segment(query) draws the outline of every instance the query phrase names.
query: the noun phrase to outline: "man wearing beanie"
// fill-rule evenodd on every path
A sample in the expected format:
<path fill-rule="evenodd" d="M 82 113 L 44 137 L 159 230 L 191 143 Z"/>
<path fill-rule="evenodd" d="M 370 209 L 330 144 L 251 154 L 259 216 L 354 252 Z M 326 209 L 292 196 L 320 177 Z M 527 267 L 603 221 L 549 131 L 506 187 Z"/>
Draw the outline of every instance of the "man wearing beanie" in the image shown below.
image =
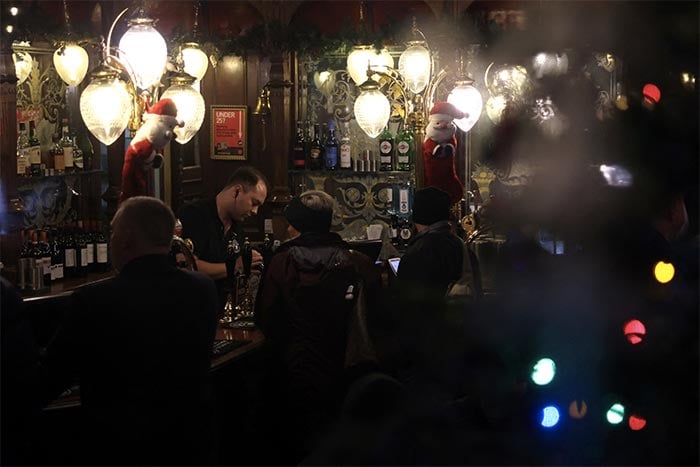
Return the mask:
<path fill-rule="evenodd" d="M 265 461 L 277 464 L 297 464 L 310 452 L 315 438 L 324 432 L 336 416 L 343 394 L 344 381 L 348 376 L 346 350 L 358 341 L 348 337 L 351 318 L 357 314 L 358 299 L 371 311 L 380 287 L 379 275 L 369 257 L 359 252 L 352 251 L 339 235 L 330 231 L 335 200 L 323 191 L 308 191 L 292 199 L 284 211 L 291 239 L 281 245 L 272 258 L 264 274 L 256 303 L 256 323 L 266 336 L 266 371 L 259 392 L 263 429 L 272 431 L 266 434 L 278 448 L 274 454 L 281 457 Z"/>
<path fill-rule="evenodd" d="M 462 272 L 463 249 L 462 240 L 454 234 L 448 221 L 451 203 L 450 196 L 444 191 L 435 187 L 429 187 L 415 191 L 413 205 L 413 220 L 417 233 L 409 244 L 405 253 L 402 257 L 398 271 L 397 282 L 410 287 L 416 286 L 439 296 L 444 296 L 449 284 L 459 279 Z"/>

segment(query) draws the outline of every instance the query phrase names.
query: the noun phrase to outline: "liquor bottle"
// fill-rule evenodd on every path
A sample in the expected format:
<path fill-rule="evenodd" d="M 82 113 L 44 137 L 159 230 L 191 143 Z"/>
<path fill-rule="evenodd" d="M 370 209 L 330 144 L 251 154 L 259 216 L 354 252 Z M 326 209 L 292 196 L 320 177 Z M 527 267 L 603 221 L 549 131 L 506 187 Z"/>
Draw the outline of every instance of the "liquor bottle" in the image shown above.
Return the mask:
<path fill-rule="evenodd" d="M 398 216 L 402 218 L 407 218 L 411 216 L 412 212 L 412 206 L 413 190 L 410 183 L 401 183 L 394 186 L 394 192 L 393 199 L 395 203 L 395 211 Z"/>
<path fill-rule="evenodd" d="M 393 170 L 394 148 L 394 138 L 387 124 L 384 130 L 379 136 L 380 167 L 380 171 L 389 171 Z"/>
<path fill-rule="evenodd" d="M 94 149 L 93 145 L 88 135 L 88 131 L 83 127 L 74 139 L 74 147 L 77 147 L 79 151 L 78 157 L 79 161 L 82 155 L 82 170 L 94 170 L 100 164 L 95 164 Z"/>
<path fill-rule="evenodd" d="M 44 284 L 49 284 L 51 281 L 51 261 L 52 257 L 51 252 L 51 248 L 48 241 L 48 234 L 47 230 L 40 230 L 40 237 L 39 248 L 41 253 L 41 257 L 43 268 Z"/>
<path fill-rule="evenodd" d="M 28 289 L 31 282 L 31 277 L 29 277 L 31 256 L 29 245 L 25 229 L 21 229 L 20 232 L 20 238 L 21 246 L 18 264 L 17 283 L 20 290 Z"/>
<path fill-rule="evenodd" d="M 70 173 L 74 171 L 74 164 L 73 145 L 69 134 L 69 130 L 68 119 L 65 117 L 62 121 L 62 137 L 60 143 L 63 148 L 64 166 L 66 172 Z"/>
<path fill-rule="evenodd" d="M 399 245 L 401 249 L 405 249 L 408 245 L 413 235 L 413 231 L 409 222 L 408 218 L 402 218 L 399 220 L 398 233 L 399 241 Z"/>
<path fill-rule="evenodd" d="M 75 232 L 76 244 L 76 276 L 83 277 L 87 275 L 88 271 L 88 249 L 84 233 L 82 230 L 82 224 L 79 220 L 78 228 Z"/>
<path fill-rule="evenodd" d="M 64 277 L 77 277 L 77 268 L 76 270 L 77 259 L 76 244 L 74 235 L 72 230 L 64 232 L 64 240 L 63 244 L 64 254 Z"/>
<path fill-rule="evenodd" d="M 31 239 L 31 251 L 30 272 L 31 282 L 29 288 L 35 292 L 45 290 L 48 284 L 44 282 L 44 275 L 43 273 L 44 263 L 41 249 L 39 245 L 37 232 L 33 230 L 30 231 Z"/>
<path fill-rule="evenodd" d="M 94 241 L 92 237 L 91 221 L 86 221 L 78 220 L 78 227 L 81 231 L 83 240 L 85 244 L 86 265 L 85 266 L 88 273 L 92 271 L 94 263 L 95 257 Z"/>
<path fill-rule="evenodd" d="M 390 224 L 390 237 L 391 243 L 395 246 L 399 246 L 398 229 L 398 217 L 396 214 L 392 214 Z"/>
<path fill-rule="evenodd" d="M 97 229 L 95 233 L 95 249 L 96 255 L 95 270 L 98 272 L 104 272 L 108 270 L 109 266 L 108 245 L 106 235 L 104 234 L 102 221 L 97 221 Z"/>
<path fill-rule="evenodd" d="M 64 151 L 63 147 L 60 143 L 60 139 L 58 134 L 53 134 L 52 139 L 53 145 L 50 151 L 50 157 L 53 163 L 53 167 L 56 173 L 60 174 L 64 173 L 65 169 L 65 164 Z"/>
<path fill-rule="evenodd" d="M 396 170 L 401 171 L 411 171 L 415 160 L 415 143 L 413 133 L 408 126 L 404 126 L 403 130 L 397 135 L 397 159 Z"/>
<path fill-rule="evenodd" d="M 29 121 L 29 135 L 28 142 L 29 146 L 27 151 L 31 174 L 33 176 L 38 176 L 42 175 L 41 166 L 41 148 L 40 143 L 36 135 L 36 129 L 34 120 Z"/>
<path fill-rule="evenodd" d="M 58 281 L 64 279 L 64 251 L 62 242 L 62 238 L 58 234 L 58 230 L 54 229 L 52 232 L 52 241 L 50 242 L 51 250 L 51 281 Z"/>
<path fill-rule="evenodd" d="M 306 167 L 306 143 L 304 135 L 304 131 L 302 125 L 302 121 L 297 121 L 296 126 L 296 137 L 293 143 L 291 152 L 292 166 L 295 170 L 304 170 Z"/>
<path fill-rule="evenodd" d="M 352 170 L 352 147 L 350 137 L 349 124 L 345 121 L 344 127 L 344 131 L 341 137 L 340 144 L 340 170 Z"/>
<path fill-rule="evenodd" d="M 320 139 L 320 126 L 317 122 L 314 126 L 314 136 L 311 143 L 310 148 L 310 156 L 309 161 L 311 170 L 321 170 L 323 165 L 324 157 L 324 149 Z"/>
<path fill-rule="evenodd" d="M 325 169 L 333 171 L 338 169 L 339 143 L 335 135 L 335 121 L 330 119 L 328 126 L 328 133 L 325 144 Z"/>
<path fill-rule="evenodd" d="M 28 158 L 29 140 L 26 129 L 26 126 L 24 122 L 19 122 L 19 130 L 17 142 L 17 176 L 26 176 L 30 165 Z"/>
<path fill-rule="evenodd" d="M 76 171 L 87 170 L 85 167 L 85 160 L 83 152 L 77 144 L 75 136 L 72 136 L 71 139 L 73 149 L 73 153 L 74 165 Z"/>

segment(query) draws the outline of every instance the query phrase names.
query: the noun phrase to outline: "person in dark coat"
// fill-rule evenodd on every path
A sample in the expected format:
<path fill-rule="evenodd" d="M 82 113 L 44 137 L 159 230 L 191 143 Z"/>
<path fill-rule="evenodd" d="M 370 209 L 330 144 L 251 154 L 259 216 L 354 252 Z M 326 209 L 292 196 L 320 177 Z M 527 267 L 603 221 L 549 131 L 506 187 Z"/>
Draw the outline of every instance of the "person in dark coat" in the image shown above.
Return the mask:
<path fill-rule="evenodd" d="M 68 381 L 77 376 L 79 380 L 84 433 L 85 461 L 92 464 L 157 464 L 161 465 L 212 464 L 215 454 L 209 377 L 212 346 L 216 328 L 217 297 L 214 282 L 203 274 L 179 269 L 171 265 L 168 257 L 175 221 L 172 211 L 159 199 L 147 197 L 133 197 L 121 204 L 112 221 L 111 249 L 113 265 L 119 272 L 116 277 L 84 286 L 74 291 L 68 316 L 51 345 L 47 349 L 46 367 L 49 398 L 66 387 Z"/>
<path fill-rule="evenodd" d="M 350 369 L 372 360 L 371 352 L 354 331 L 366 337 L 364 326 L 356 326 L 364 317 L 364 311 L 371 308 L 379 288 L 379 277 L 368 256 L 351 250 L 339 235 L 330 231 L 335 200 L 322 191 L 308 191 L 291 200 L 285 211 L 291 239 L 280 246 L 265 272 L 256 303 L 256 322 L 265 335 L 269 362 L 262 393 L 268 428 L 279 427 L 279 432 L 271 435 L 279 437 L 281 459 L 274 459 L 276 463 L 299 462 L 311 447 L 315 438 L 337 415 Z"/>

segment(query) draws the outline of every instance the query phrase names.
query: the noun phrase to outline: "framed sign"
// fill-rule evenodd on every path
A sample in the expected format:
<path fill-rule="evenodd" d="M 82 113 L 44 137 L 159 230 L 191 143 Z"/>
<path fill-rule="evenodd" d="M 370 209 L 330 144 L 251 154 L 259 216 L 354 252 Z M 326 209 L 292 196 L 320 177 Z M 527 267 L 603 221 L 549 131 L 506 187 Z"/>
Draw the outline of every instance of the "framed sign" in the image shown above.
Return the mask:
<path fill-rule="evenodd" d="M 247 160 L 247 106 L 237 106 L 215 105 L 211 107 L 211 158 L 225 160 Z"/>

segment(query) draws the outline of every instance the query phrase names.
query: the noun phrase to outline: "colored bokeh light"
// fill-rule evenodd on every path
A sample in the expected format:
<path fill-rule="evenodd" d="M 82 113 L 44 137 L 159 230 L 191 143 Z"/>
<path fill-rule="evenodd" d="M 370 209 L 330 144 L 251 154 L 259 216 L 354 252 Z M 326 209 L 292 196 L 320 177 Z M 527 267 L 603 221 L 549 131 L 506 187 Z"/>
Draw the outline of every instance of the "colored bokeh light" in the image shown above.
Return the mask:
<path fill-rule="evenodd" d="M 653 84 L 649 83 L 643 86 L 643 94 L 645 102 L 649 104 L 657 104 L 660 100 L 661 96 L 661 92 L 659 88 Z"/>
<path fill-rule="evenodd" d="M 654 269 L 654 276 L 659 283 L 664 284 L 668 283 L 674 278 L 675 274 L 675 266 L 671 263 L 667 263 L 663 261 L 660 261 L 655 264 Z"/>
<path fill-rule="evenodd" d="M 623 331 L 627 339 L 630 343 L 634 345 L 639 343 L 643 341 L 643 336 L 646 335 L 646 328 L 642 322 L 638 320 L 634 319 L 627 322 L 624 326 Z"/>
<path fill-rule="evenodd" d="M 547 428 L 551 428 L 557 425 L 560 419 L 560 414 L 559 409 L 555 406 L 551 405 L 543 408 L 542 413 L 541 426 Z"/>
<path fill-rule="evenodd" d="M 580 401 L 573 400 L 569 406 L 569 414 L 572 418 L 577 419 L 581 419 L 585 417 L 587 413 L 587 405 L 585 401 Z"/>
<path fill-rule="evenodd" d="M 538 360 L 534 366 L 531 374 L 531 378 L 534 383 L 541 386 L 548 384 L 552 381 L 556 373 L 556 367 L 555 363 L 552 359 L 548 358 L 543 358 Z"/>
<path fill-rule="evenodd" d="M 621 404 L 615 402 L 608 410 L 606 414 L 606 418 L 608 423 L 616 425 L 621 423 L 624 419 L 625 407 Z"/>
<path fill-rule="evenodd" d="M 643 418 L 637 415 L 631 415 L 628 421 L 629 426 L 633 431 L 637 431 L 641 430 L 645 427 L 647 423 L 646 419 Z"/>

